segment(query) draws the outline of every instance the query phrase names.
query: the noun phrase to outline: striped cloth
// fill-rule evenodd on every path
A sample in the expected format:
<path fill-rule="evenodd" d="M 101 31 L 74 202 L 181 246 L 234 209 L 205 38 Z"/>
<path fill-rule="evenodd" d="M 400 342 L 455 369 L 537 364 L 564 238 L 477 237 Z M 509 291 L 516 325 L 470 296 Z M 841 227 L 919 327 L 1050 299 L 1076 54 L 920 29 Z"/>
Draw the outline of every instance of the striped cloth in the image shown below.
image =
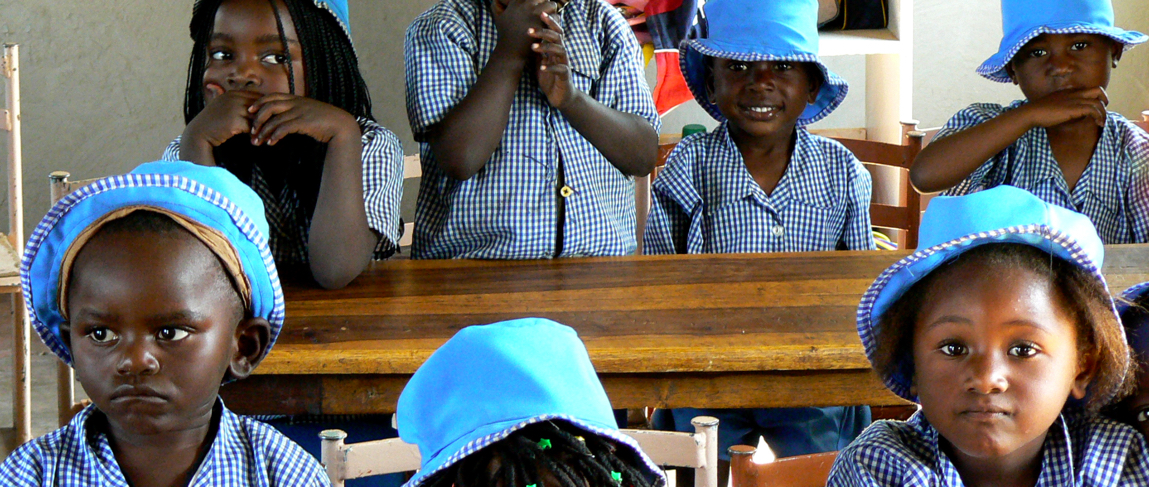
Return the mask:
<path fill-rule="evenodd" d="M 1115 112 L 1109 112 L 1107 121 L 1090 162 L 1071 192 L 1053 153 L 1045 128 L 1035 128 L 1027 132 L 1012 145 L 983 164 L 959 184 L 943 193 L 947 195 L 963 195 L 1005 184 L 1016 186 L 1031 192 L 1043 200 L 1085 214 L 1095 224 L 1104 244 L 1149 243 L 1149 136 Z M 949 120 L 935 138 L 940 139 L 984 122 L 1026 104 L 1024 99 L 1005 106 L 984 103 L 974 104 L 962 110 Z"/>

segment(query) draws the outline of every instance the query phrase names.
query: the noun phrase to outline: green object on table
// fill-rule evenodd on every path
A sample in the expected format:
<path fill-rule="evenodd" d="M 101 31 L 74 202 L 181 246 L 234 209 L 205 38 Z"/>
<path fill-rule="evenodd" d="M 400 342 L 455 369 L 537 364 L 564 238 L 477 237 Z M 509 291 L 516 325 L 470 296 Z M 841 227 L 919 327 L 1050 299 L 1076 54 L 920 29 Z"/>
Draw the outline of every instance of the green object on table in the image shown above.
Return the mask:
<path fill-rule="evenodd" d="M 682 127 L 682 138 L 698 133 L 703 133 L 707 132 L 706 126 L 699 124 L 689 124 Z"/>

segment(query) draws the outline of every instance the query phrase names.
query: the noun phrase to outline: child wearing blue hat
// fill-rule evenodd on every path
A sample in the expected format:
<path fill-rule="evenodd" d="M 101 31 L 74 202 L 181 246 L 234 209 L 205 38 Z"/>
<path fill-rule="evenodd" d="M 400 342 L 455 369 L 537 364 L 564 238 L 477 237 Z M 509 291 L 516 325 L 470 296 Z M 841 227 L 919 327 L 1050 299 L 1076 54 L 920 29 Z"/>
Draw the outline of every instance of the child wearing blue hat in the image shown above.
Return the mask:
<path fill-rule="evenodd" d="M 546 319 L 530 318 L 464 328 L 437 350 L 414 374 L 399 397 L 397 419 L 401 439 L 419 446 L 422 467 L 403 487 L 660 487 L 666 483 L 662 473 L 631 437 L 619 432 L 608 400 L 584 346 L 573 329 Z"/>
<path fill-rule="evenodd" d="M 1126 330 L 1128 341 L 1133 351 L 1134 359 L 1138 362 L 1134 393 L 1115 407 L 1116 417 L 1137 429 L 1149 439 L 1149 281 L 1132 287 L 1123 293 L 1123 299 L 1118 306 L 1123 324 Z"/>
<path fill-rule="evenodd" d="M 1004 184 L 1024 188 L 1046 201 L 1080 212 L 1092 220 L 1103 242 L 1110 244 L 1149 242 L 1149 137 L 1118 114 L 1107 110 L 1106 87 L 1124 51 L 1149 39 L 1145 34 L 1115 27 L 1111 0 L 1002 0 L 1003 37 L 999 51 L 978 67 L 978 73 L 992 81 L 1016 83 L 1026 98 L 1006 106 L 977 102 L 955 115 L 918 157 L 910 172 L 913 183 L 921 192 L 945 191 L 946 195 L 962 195 Z"/>
<path fill-rule="evenodd" d="M 407 110 L 414 138 L 420 142 L 423 174 L 417 203 L 413 258 L 529 259 L 633 254 L 636 248 L 635 177 L 649 175 L 657 158 L 659 118 L 645 77 L 641 52 L 630 26 L 616 9 L 602 0 L 441 0 L 415 19 L 407 31 L 405 43 Z"/>
<path fill-rule="evenodd" d="M 129 174 L 102 179 L 60 200 L 38 225 L 26 247 L 21 266 L 22 289 L 34 327 L 49 349 L 76 370 L 76 376 L 93 402 L 63 427 L 20 447 L 0 465 L 0 484 L 11 486 L 250 486 L 327 486 L 327 476 L 316 460 L 269 426 L 229 412 L 217 395 L 222 382 L 246 378 L 271 349 L 284 323 L 284 301 L 277 272 L 266 243 L 268 227 L 260 198 L 249 188 L 224 169 L 198 166 L 185 162 L 156 162 L 142 165 Z"/>
<path fill-rule="evenodd" d="M 1004 185 L 966 196 L 935 198 L 923 216 L 919 250 L 885 270 L 863 295 L 858 311 L 858 332 L 870 360 L 887 387 L 901 398 L 921 404 L 909 421 L 877 421 L 838 456 L 830 475 L 829 486 L 1096 485 L 1147 485 L 1149 481 L 1149 452 L 1144 438 L 1129 426 L 1098 416 L 1097 411 L 1126 393 L 1131 365 L 1129 348 L 1101 270 L 1104 248 L 1091 222 L 1085 216 L 1041 200 L 1024 190 Z"/>
<path fill-rule="evenodd" d="M 875 250 L 869 214 L 872 179 L 859 161 L 838 142 L 810 134 L 804 127 L 828 115 L 842 102 L 848 90 L 846 82 L 827 69 L 818 59 L 817 4 L 815 0 L 756 1 L 736 0 L 710 0 L 701 11 L 698 29 L 680 46 L 682 71 L 695 99 L 720 123 L 716 131 L 687 137 L 677 145 L 652 187 L 652 206 L 644 237 L 645 254 Z M 868 408 L 804 408 L 779 410 L 747 410 L 706 413 L 720 418 L 719 436 L 721 459 L 728 461 L 727 447 L 741 443 L 756 444 L 760 434 L 781 457 L 840 449 L 869 423 Z M 673 411 L 678 430 L 689 430 L 689 421 L 698 410 Z"/>
<path fill-rule="evenodd" d="M 184 110 L 186 129 L 164 152 L 164 160 L 185 160 L 204 165 L 225 167 L 255 190 L 265 202 L 270 227 L 269 244 L 279 267 L 306 266 L 319 285 L 332 289 L 344 286 L 362 272 L 370 260 L 386 258 L 395 252 L 400 235 L 399 206 L 403 175 L 401 146 L 394 134 L 373 122 L 369 92 L 360 74 L 350 35 L 347 0 L 196 0 L 189 29 L 194 43 L 189 68 Z"/>

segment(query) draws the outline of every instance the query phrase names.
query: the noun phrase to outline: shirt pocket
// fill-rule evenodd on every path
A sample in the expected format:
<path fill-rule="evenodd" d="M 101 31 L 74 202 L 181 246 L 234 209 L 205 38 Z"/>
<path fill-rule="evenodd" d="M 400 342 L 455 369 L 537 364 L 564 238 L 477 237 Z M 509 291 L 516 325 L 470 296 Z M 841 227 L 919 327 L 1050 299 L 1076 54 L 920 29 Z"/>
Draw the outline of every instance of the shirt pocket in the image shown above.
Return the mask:
<path fill-rule="evenodd" d="M 834 204 L 827 206 L 816 206 L 803 202 L 797 201 L 791 203 L 783 213 L 784 232 L 788 237 L 788 251 L 825 251 L 836 250 L 843 239 L 845 229 L 846 209 L 844 204 Z"/>

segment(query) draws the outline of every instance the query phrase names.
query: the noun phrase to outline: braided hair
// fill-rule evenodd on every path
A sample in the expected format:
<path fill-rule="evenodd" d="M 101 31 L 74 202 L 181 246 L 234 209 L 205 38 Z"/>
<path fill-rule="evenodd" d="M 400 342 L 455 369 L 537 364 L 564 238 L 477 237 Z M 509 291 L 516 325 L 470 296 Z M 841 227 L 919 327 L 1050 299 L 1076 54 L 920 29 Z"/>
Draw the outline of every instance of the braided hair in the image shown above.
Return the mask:
<path fill-rule="evenodd" d="M 267 0 L 271 5 L 286 60 L 290 91 L 338 107 L 356 117 L 373 120 L 371 101 L 366 84 L 359 71 L 357 57 L 349 38 L 334 15 L 324 11 L 312 0 Z M 278 151 L 264 151 L 280 157 L 298 158 L 297 164 L 279 162 L 260 167 L 266 176 L 270 171 L 269 184 L 274 187 L 283 184 L 294 190 L 307 217 L 313 213 L 322 175 L 322 165 L 327 147 L 305 136 L 290 135 L 283 140 L 285 147 Z M 189 32 L 194 43 L 188 69 L 184 108 L 185 123 L 190 123 L 205 107 L 203 80 L 209 57 L 208 50 L 218 9 L 225 0 L 195 0 Z M 252 157 L 242 137 L 236 137 L 217 149 L 217 161 L 244 182 L 251 185 Z M 284 22 L 279 9 L 280 4 L 285 6 L 298 37 L 305 69 L 305 93 L 297 93 L 291 56 L 284 33 Z"/>
<path fill-rule="evenodd" d="M 505 438 L 464 458 L 455 464 L 429 477 L 423 487 L 520 487 L 550 485 L 566 487 L 655 487 L 640 467 L 642 460 L 627 448 L 621 448 L 611 439 L 582 431 L 559 419 L 532 424 L 516 431 Z"/>

